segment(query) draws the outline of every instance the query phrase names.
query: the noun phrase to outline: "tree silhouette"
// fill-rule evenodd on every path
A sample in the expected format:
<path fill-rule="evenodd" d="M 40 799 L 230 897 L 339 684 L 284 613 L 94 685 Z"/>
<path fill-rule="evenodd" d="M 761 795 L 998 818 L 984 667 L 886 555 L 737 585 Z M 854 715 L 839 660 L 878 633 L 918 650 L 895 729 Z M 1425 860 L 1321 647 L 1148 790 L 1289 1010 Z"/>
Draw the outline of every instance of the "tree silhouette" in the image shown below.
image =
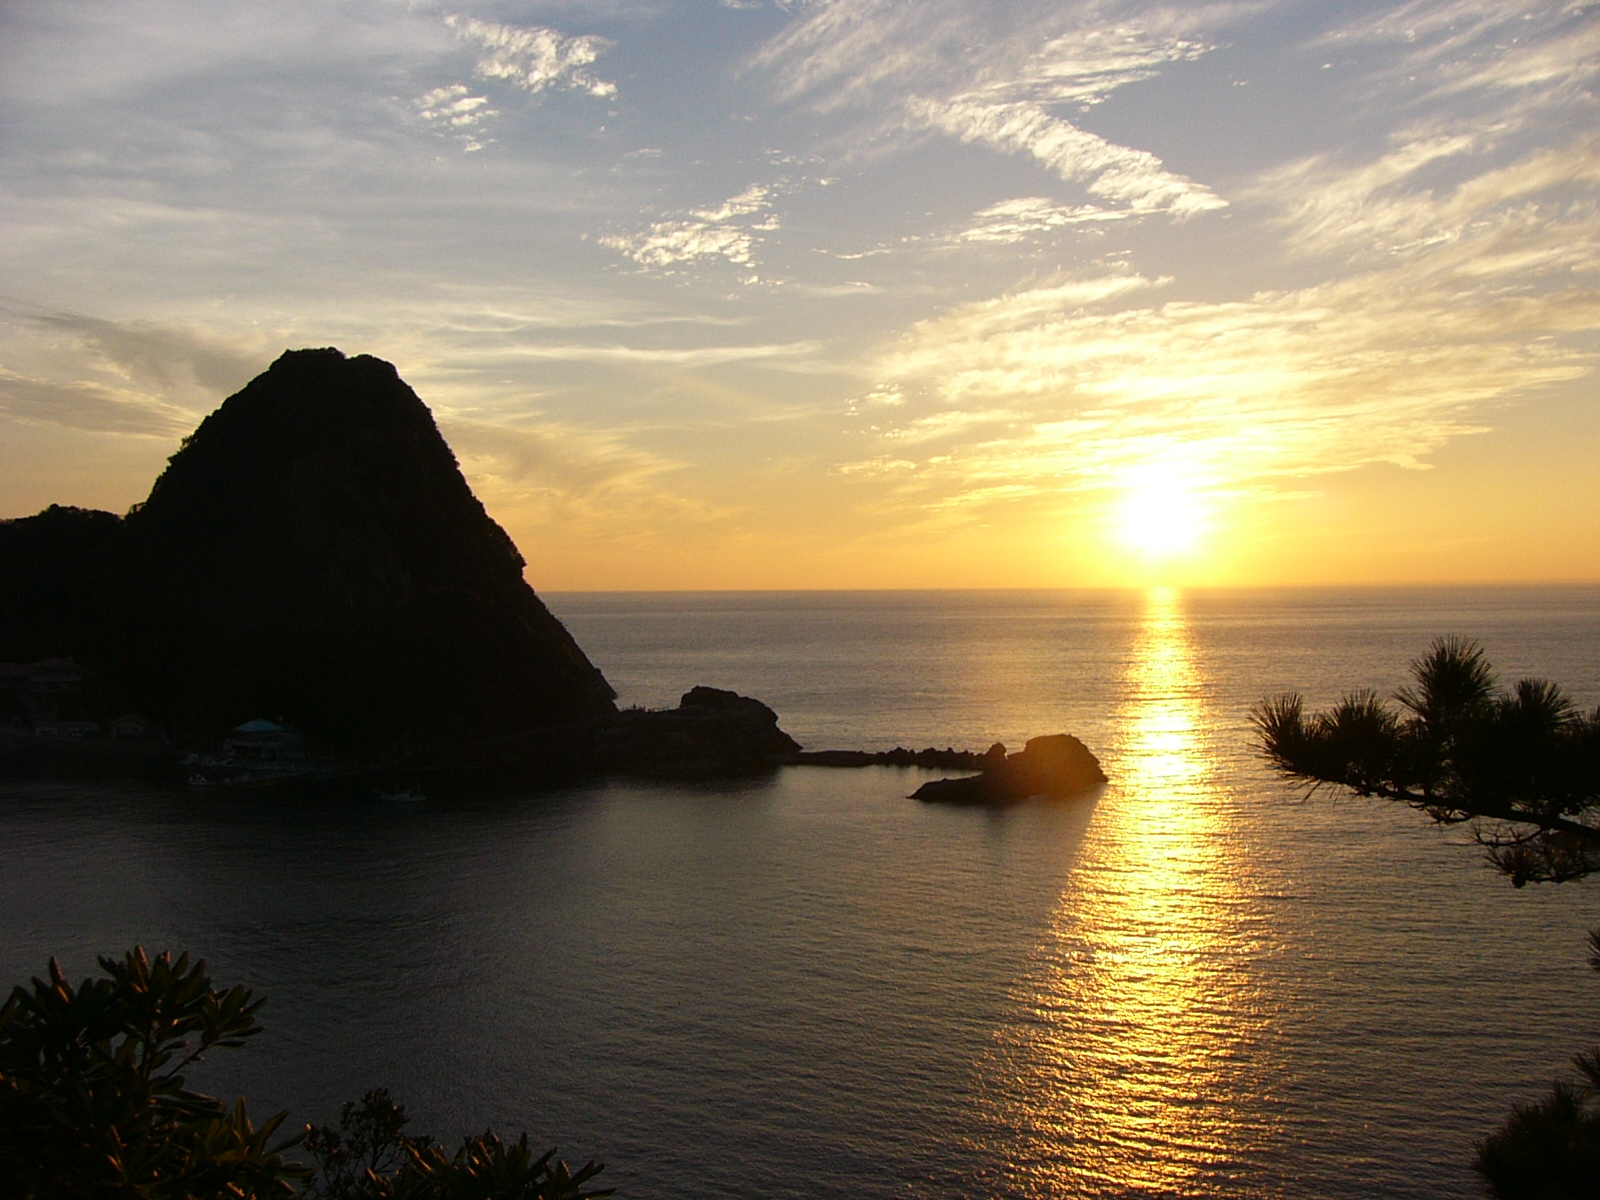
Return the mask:
<path fill-rule="evenodd" d="M 1307 716 L 1300 694 L 1287 694 L 1260 702 L 1251 714 L 1263 753 L 1278 771 L 1315 789 L 1324 785 L 1342 786 L 1359 795 L 1404 802 L 1443 824 L 1470 822 L 1490 861 L 1520 887 L 1531 881 L 1562 882 L 1600 869 L 1600 709 L 1584 715 L 1556 683 L 1526 678 L 1509 691 L 1501 690 L 1480 647 L 1474 641 L 1446 636 L 1412 664 L 1413 684 L 1396 692 L 1393 704 L 1367 689 L 1348 694 L 1331 709 Z"/>
<path fill-rule="evenodd" d="M 506 1143 L 491 1131 L 465 1138 L 452 1155 L 427 1135 L 407 1135 L 405 1110 L 379 1088 L 344 1106 L 338 1128 L 308 1126 L 304 1134 L 269 1145 L 288 1115 L 280 1112 L 258 1128 L 249 1121 L 242 1099 L 231 1107 L 187 1088 L 184 1073 L 212 1050 L 238 1048 L 262 1031 L 254 1018 L 264 1003 L 244 987 L 214 988 L 204 961 L 163 954 L 151 960 L 137 947 L 121 959 L 99 958 L 104 976 L 73 987 L 52 958 L 48 978 L 15 988 L 0 1012 L 0 1195 L 10 1200 L 269 1200 L 275 1196 L 315 1200 L 598 1200 L 613 1193 L 588 1186 L 603 1168 L 592 1161 L 574 1172 L 551 1151 L 536 1156 L 525 1135 Z M 317 1171 L 289 1160 L 284 1154 L 302 1142 L 317 1162 Z"/>
<path fill-rule="evenodd" d="M 1531 1104 L 1518 1104 L 1500 1130 L 1477 1145 L 1476 1170 L 1499 1200 L 1575 1200 L 1600 1194 L 1600 1113 L 1595 1102 L 1600 1099 L 1600 1050 L 1592 1050 L 1571 1060 L 1580 1073 L 1576 1080 L 1555 1082 L 1545 1100 Z M 1589 966 L 1600 972 L 1600 932 L 1589 933 Z"/>
<path fill-rule="evenodd" d="M 295 1181 L 310 1174 L 284 1159 L 282 1152 L 299 1139 L 268 1145 L 287 1115 L 281 1112 L 257 1128 L 248 1120 L 242 1099 L 231 1107 L 186 1088 L 185 1072 L 211 1050 L 240 1047 L 261 1031 L 254 1018 L 263 1003 L 242 986 L 225 991 L 213 988 L 204 963 L 163 954 L 152 961 L 137 947 L 120 960 L 100 958 L 105 976 L 73 987 L 52 958 L 48 979 L 15 988 L 0 1013 L 0 1194 L 20 1200 L 58 1200 L 89 1195 L 162 1200 L 293 1195 Z"/>
<path fill-rule="evenodd" d="M 1414 683 L 1396 692 L 1394 705 L 1366 689 L 1348 694 L 1331 709 L 1308 716 L 1298 693 L 1259 702 L 1252 714 L 1261 750 L 1279 772 L 1314 789 L 1327 785 L 1408 804 L 1444 824 L 1471 822 L 1491 862 L 1519 888 L 1531 881 L 1562 882 L 1600 870 L 1600 710 L 1583 715 L 1558 685 L 1539 679 L 1523 679 L 1509 692 L 1500 689 L 1479 645 L 1467 639 L 1441 638 L 1410 667 Z M 1575 1200 L 1600 1194 L 1600 1049 L 1573 1058 L 1580 1077 L 1556 1082 L 1543 1101 L 1516 1105 L 1501 1129 L 1477 1145 L 1475 1168 L 1493 1195 L 1503 1200 Z M 1589 933 L 1590 965 L 1600 972 L 1600 930 Z"/>

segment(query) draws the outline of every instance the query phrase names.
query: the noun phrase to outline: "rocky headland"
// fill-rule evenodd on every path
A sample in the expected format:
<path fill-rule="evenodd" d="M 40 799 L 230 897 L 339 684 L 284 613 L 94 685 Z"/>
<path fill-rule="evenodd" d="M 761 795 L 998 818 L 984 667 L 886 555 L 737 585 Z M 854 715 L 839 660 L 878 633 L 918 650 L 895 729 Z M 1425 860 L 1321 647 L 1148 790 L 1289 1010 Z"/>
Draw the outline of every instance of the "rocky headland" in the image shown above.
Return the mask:
<path fill-rule="evenodd" d="M 385 361 L 323 349 L 290 351 L 203 421 L 174 454 L 145 501 L 124 515 L 54 505 L 36 516 L 0 523 L 0 662 L 27 664 L 62 656 L 82 667 L 81 716 L 102 722 L 136 712 L 180 746 L 218 743 L 237 724 L 262 715 L 303 728 L 307 744 L 328 753 L 371 757 L 404 746 L 439 746 L 613 714 L 615 693 L 523 578 L 523 556 L 473 494 L 426 406 Z"/>
<path fill-rule="evenodd" d="M 680 779 L 743 775 L 794 763 L 842 767 L 880 764 L 981 772 L 976 777 L 926 784 L 918 796 L 967 803 L 999 803 L 1017 794 L 1070 794 L 1099 772 L 1091 754 L 1053 750 L 1056 739 L 1034 739 L 1020 756 L 948 749 L 804 752 L 765 703 L 714 687 L 694 687 L 670 710 L 617 710 L 612 687 L 524 579 L 522 554 L 473 493 L 426 405 L 386 361 L 330 349 L 288 351 L 184 438 L 147 498 L 124 515 L 55 504 L 33 517 L 0 521 L 0 770 L 36 774 L 133 774 L 248 786 L 382 777 L 546 782 L 609 773 Z"/>

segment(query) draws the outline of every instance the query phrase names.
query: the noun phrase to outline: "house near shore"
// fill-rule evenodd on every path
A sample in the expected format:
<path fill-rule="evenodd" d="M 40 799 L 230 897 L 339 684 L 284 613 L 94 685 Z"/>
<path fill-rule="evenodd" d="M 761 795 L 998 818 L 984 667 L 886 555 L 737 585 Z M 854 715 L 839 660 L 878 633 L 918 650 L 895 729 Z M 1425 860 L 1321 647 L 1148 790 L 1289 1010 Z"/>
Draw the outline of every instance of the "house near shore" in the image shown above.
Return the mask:
<path fill-rule="evenodd" d="M 257 718 L 237 726 L 223 744 L 224 753 L 235 759 L 258 762 L 275 762 L 304 759 L 304 741 L 301 731 L 263 719 Z"/>
<path fill-rule="evenodd" d="M 110 737 L 115 740 L 141 740 L 149 737 L 149 722 L 141 715 L 129 713 L 116 718 L 108 723 L 107 730 Z"/>

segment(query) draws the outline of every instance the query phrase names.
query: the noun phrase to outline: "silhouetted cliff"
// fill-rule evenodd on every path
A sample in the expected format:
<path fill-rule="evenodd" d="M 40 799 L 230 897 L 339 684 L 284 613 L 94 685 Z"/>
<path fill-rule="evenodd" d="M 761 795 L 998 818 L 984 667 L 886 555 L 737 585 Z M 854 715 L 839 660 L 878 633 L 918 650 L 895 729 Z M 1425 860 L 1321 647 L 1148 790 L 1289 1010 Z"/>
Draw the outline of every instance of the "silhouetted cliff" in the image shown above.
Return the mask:
<path fill-rule="evenodd" d="M 424 404 L 385 361 L 326 349 L 290 351 L 205 420 L 169 462 L 146 502 L 123 517 L 55 506 L 34 517 L 0 523 L 0 662 L 70 655 L 89 670 L 103 706 L 138 710 L 174 726 L 180 737 L 212 735 L 254 715 L 283 718 L 303 725 L 314 747 L 361 750 L 472 739 L 611 713 L 613 690 L 523 579 L 519 551 L 474 496 Z"/>

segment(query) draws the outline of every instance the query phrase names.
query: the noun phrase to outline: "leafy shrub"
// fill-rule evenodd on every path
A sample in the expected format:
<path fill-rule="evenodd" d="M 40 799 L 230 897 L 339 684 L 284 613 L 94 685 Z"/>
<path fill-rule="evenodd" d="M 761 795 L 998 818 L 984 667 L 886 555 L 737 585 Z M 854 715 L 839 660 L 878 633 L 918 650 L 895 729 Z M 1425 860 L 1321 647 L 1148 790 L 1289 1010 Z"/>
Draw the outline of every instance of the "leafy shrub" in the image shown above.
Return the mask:
<path fill-rule="evenodd" d="M 612 1193 L 585 1187 L 603 1168 L 592 1161 L 574 1173 L 550 1151 L 535 1157 L 526 1134 L 508 1144 L 488 1130 L 448 1154 L 428 1135 L 407 1135 L 405 1110 L 380 1088 L 343 1107 L 338 1128 L 309 1126 L 303 1134 L 273 1142 L 288 1115 L 285 1111 L 254 1127 L 240 1099 L 231 1107 L 187 1088 L 184 1073 L 212 1050 L 238 1048 L 263 1030 L 254 1018 L 263 1005 L 247 988 L 215 989 L 204 962 L 164 953 L 152 961 L 137 947 L 119 960 L 99 958 L 104 975 L 73 988 L 53 958 L 47 979 L 14 988 L 0 1013 L 0 1195 L 10 1200 L 257 1200 L 298 1195 L 306 1200 L 596 1200 Z M 317 1163 L 316 1171 L 285 1157 L 285 1152 L 303 1143 Z"/>
<path fill-rule="evenodd" d="M 406 1135 L 407 1115 L 385 1089 L 376 1089 L 343 1106 L 337 1127 L 309 1126 L 304 1145 L 318 1163 L 317 1184 L 309 1194 L 321 1200 L 589 1200 L 612 1195 L 612 1190 L 584 1190 L 584 1185 L 604 1168 L 591 1161 L 574 1174 L 551 1150 L 537 1158 L 530 1149 L 526 1133 L 509 1145 L 490 1132 L 466 1138 L 451 1156 L 429 1135 Z"/>
<path fill-rule="evenodd" d="M 98 959 L 105 976 L 73 988 L 52 958 L 47 979 L 16 987 L 0 1013 L 0 1194 L 26 1200 L 102 1195 L 157 1200 L 231 1196 L 260 1197 L 291 1195 L 307 1172 L 281 1155 L 296 1139 L 268 1145 L 288 1114 L 279 1112 L 257 1129 L 247 1117 L 242 1099 L 231 1107 L 187 1089 L 184 1072 L 213 1048 L 236 1048 L 261 1031 L 254 1017 L 263 1004 L 247 988 L 214 989 L 204 963 L 164 953 L 152 962 L 137 948 L 120 960 Z"/>

